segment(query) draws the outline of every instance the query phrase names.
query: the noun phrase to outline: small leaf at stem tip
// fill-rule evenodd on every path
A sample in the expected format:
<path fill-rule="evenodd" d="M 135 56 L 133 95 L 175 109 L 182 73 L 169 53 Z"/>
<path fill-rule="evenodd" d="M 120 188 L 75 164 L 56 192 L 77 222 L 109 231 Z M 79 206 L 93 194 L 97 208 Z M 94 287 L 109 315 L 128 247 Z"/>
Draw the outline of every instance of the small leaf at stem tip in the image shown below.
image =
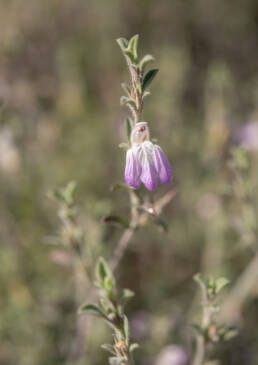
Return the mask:
<path fill-rule="evenodd" d="M 108 216 L 104 217 L 103 222 L 109 224 L 121 225 L 127 228 L 129 227 L 129 222 L 125 219 L 121 217 L 113 215 Z"/>
<path fill-rule="evenodd" d="M 126 83 L 122 83 L 121 86 L 125 92 L 126 92 L 129 97 L 131 96 L 131 91 L 130 86 Z"/>
<path fill-rule="evenodd" d="M 220 278 L 216 279 L 215 282 L 215 288 L 216 294 L 217 294 L 226 286 L 231 282 L 227 279 L 223 277 Z"/>
<path fill-rule="evenodd" d="M 97 263 L 96 268 L 96 276 L 99 282 L 104 283 L 105 278 L 108 276 L 109 271 L 107 267 L 107 265 L 104 259 L 105 258 L 100 257 Z"/>
<path fill-rule="evenodd" d="M 139 66 L 140 70 L 140 71 L 144 71 L 145 68 L 148 64 L 149 63 L 153 61 L 154 61 L 154 57 L 152 55 L 148 54 L 149 55 L 145 55 L 140 62 Z"/>
<path fill-rule="evenodd" d="M 107 351 L 113 355 L 116 355 L 116 353 L 112 345 L 110 344 L 103 344 L 102 343 L 101 348 Z"/>
<path fill-rule="evenodd" d="M 134 36 L 130 39 L 128 44 L 128 48 L 131 52 L 132 53 L 135 60 L 137 60 L 138 54 L 138 43 L 139 35 L 136 35 Z"/>
<path fill-rule="evenodd" d="M 104 284 L 105 290 L 111 294 L 112 294 L 113 290 L 113 286 L 114 282 L 112 277 L 108 276 L 106 278 L 105 276 Z"/>
<path fill-rule="evenodd" d="M 105 290 L 109 297 L 113 296 L 116 290 L 116 282 L 112 272 L 108 265 L 106 261 L 103 257 L 100 257 L 96 266 L 96 271 L 97 281 L 95 285 L 100 288 Z"/>
<path fill-rule="evenodd" d="M 122 294 L 122 298 L 128 300 L 132 298 L 133 296 L 134 298 L 135 293 L 129 289 L 125 288 L 124 290 L 123 288 Z"/>
<path fill-rule="evenodd" d="M 117 41 L 117 42 L 123 52 L 125 51 L 125 50 L 128 46 L 128 41 L 124 38 L 119 38 L 115 40 Z"/>
<path fill-rule="evenodd" d="M 129 50 L 128 49 L 124 51 L 125 55 L 129 58 L 132 64 L 134 64 L 135 61 L 133 53 Z"/>
<path fill-rule="evenodd" d="M 128 141 L 130 142 L 131 132 L 133 128 L 133 122 L 131 118 L 127 117 L 126 120 L 126 129 Z"/>
<path fill-rule="evenodd" d="M 97 281 L 96 286 L 102 288 L 102 289 L 106 289 L 106 284 L 108 280 L 109 287 L 113 290 L 111 291 L 115 291 L 116 282 L 112 272 L 109 267 L 106 261 L 103 257 L 100 257 L 96 266 L 96 273 Z"/>
<path fill-rule="evenodd" d="M 134 343 L 130 345 L 129 350 L 131 352 L 132 352 L 139 348 L 139 344 L 138 343 Z"/>
<path fill-rule="evenodd" d="M 156 69 L 151 69 L 153 70 L 148 71 L 146 75 L 144 77 L 142 84 L 142 91 L 144 92 L 147 87 L 149 87 L 150 83 L 151 83 L 158 72 L 160 70 Z"/>
<path fill-rule="evenodd" d="M 74 181 L 70 181 L 67 185 L 64 190 L 64 194 L 66 201 L 68 205 L 72 204 L 74 201 L 75 194 L 77 187 L 77 183 Z"/>
<path fill-rule="evenodd" d="M 83 304 L 83 305 L 79 307 L 78 314 L 91 314 L 102 317 L 105 317 L 105 315 L 97 305 L 89 303 L 90 304 Z"/>
<path fill-rule="evenodd" d="M 198 273 L 194 275 L 193 279 L 200 285 L 205 287 L 206 289 L 206 282 L 201 273 Z"/>
<path fill-rule="evenodd" d="M 120 299 L 121 311 L 122 309 L 130 299 L 134 297 L 135 293 L 128 289 L 123 289 L 122 294 Z"/>
<path fill-rule="evenodd" d="M 121 96 L 120 100 L 120 104 L 123 106 L 124 105 L 129 104 L 135 108 L 136 108 L 136 103 L 134 99 L 124 96 Z"/>
<path fill-rule="evenodd" d="M 152 94 L 148 91 L 144 91 L 142 98 L 144 99 L 148 96 Z"/>

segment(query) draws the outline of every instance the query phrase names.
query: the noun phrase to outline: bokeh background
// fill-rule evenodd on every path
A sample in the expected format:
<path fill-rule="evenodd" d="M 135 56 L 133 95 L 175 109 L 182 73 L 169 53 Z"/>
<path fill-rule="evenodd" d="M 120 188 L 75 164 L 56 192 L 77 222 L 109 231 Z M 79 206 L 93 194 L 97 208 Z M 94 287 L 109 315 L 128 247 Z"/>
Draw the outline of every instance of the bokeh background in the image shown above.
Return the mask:
<path fill-rule="evenodd" d="M 60 229 L 56 204 L 47 197 L 47 192 L 72 180 L 78 182 L 77 203 L 86 243 L 98 254 L 110 257 L 123 229 L 104 225 L 101 219 L 107 214 L 119 214 L 126 216 L 129 212 L 128 197 L 124 191 L 110 192 L 110 184 L 123 181 L 125 154 L 117 145 L 126 139 L 124 120 L 128 112 L 118 104 L 121 93 L 120 83 L 129 79 L 124 60 L 114 39 L 122 36 L 127 38 L 140 34 L 140 54 L 150 53 L 155 56 L 155 64 L 160 70 L 151 87 L 152 94 L 146 101 L 144 117 L 150 124 L 152 137 L 156 137 L 169 157 L 174 170 L 174 185 L 180 191 L 163 213 L 169 232 L 161 232 L 151 225 L 137 232 L 117 272 L 118 283 L 135 291 L 136 296 L 127 309 L 134 339 L 142 344 L 136 360 L 140 364 L 177 365 L 172 356 L 162 357 L 165 350 L 184 354 L 190 358 L 194 340 L 191 323 L 198 320 L 200 309 L 198 289 L 192 278 L 196 272 L 229 278 L 233 287 L 252 259 L 257 249 L 257 194 L 258 102 L 258 2 L 254 0 L 217 1 L 147 0 L 51 0 L 39 1 L 1 0 L 0 5 L 0 202 L 0 365 L 88 364 L 95 365 L 107 363 L 107 355 L 99 345 L 112 339 L 109 330 L 96 318 L 88 336 L 87 353 L 71 354 L 77 333 L 77 316 L 76 281 L 69 249 L 50 240 Z M 258 363 L 258 288 L 255 279 L 244 299 L 225 319 L 239 326 L 239 335 L 226 344 L 218 345 L 211 357 L 220 361 L 213 364 L 234 365 Z M 230 168 L 232 160 L 231 149 L 235 142 L 242 143 L 246 151 L 242 179 L 238 180 Z M 161 187 L 151 195 L 154 200 L 169 190 L 173 185 Z M 241 195 L 241 181 L 248 182 L 250 197 Z M 234 189 L 236 181 L 240 181 L 240 194 L 238 188 Z"/>

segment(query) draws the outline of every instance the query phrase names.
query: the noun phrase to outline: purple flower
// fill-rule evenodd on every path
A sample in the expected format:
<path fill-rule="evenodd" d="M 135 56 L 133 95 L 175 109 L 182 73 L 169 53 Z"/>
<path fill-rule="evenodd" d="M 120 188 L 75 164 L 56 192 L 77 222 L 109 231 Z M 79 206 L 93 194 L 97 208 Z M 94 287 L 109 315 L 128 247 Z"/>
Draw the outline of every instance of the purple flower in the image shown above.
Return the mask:
<path fill-rule="evenodd" d="M 156 189 L 159 181 L 163 184 L 168 184 L 171 180 L 173 175 L 171 166 L 161 147 L 152 143 L 149 139 L 149 131 L 147 122 L 139 122 L 134 127 L 131 134 L 131 148 L 127 151 L 125 173 L 125 180 L 128 185 L 136 188 L 140 187 L 141 182 L 145 185 L 148 190 L 152 190 Z"/>
<path fill-rule="evenodd" d="M 155 365 L 186 365 L 188 362 L 189 357 L 188 354 L 184 348 L 178 345 L 169 345 L 162 349 L 158 356 L 156 360 Z"/>
<path fill-rule="evenodd" d="M 249 150 L 258 150 L 258 121 L 250 121 L 236 130 L 234 137 L 234 142 L 239 145 Z"/>

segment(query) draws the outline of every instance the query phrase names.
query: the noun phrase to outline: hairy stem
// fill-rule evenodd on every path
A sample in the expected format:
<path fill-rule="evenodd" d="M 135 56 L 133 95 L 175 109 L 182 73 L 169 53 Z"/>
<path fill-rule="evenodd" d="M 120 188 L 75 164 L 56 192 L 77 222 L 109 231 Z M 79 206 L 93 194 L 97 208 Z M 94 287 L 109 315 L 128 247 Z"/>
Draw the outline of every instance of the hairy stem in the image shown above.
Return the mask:
<path fill-rule="evenodd" d="M 137 196 L 134 191 L 130 190 L 129 192 L 131 209 L 131 215 L 130 228 L 126 229 L 122 235 L 117 245 L 112 258 L 110 262 L 110 266 L 112 271 L 115 271 L 127 248 L 129 244 L 132 239 L 139 221 L 139 217 L 138 208 L 139 200 Z"/>
<path fill-rule="evenodd" d="M 210 322 L 211 318 L 211 314 L 209 306 L 209 301 L 207 292 L 205 286 L 202 282 L 199 282 L 201 288 L 202 300 L 202 305 L 203 309 L 202 314 L 202 329 L 207 328 Z M 203 365 L 205 360 L 206 345 L 205 340 L 203 334 L 198 334 L 196 340 L 196 350 L 193 362 L 193 365 Z"/>

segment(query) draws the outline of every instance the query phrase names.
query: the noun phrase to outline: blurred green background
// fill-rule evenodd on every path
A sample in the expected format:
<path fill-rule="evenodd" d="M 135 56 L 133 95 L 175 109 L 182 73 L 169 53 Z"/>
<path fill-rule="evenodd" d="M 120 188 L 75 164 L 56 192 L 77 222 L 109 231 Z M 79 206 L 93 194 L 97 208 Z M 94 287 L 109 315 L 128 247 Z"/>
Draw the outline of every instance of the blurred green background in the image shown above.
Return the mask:
<path fill-rule="evenodd" d="M 136 360 L 143 365 L 154 364 L 158 353 L 168 345 L 178 344 L 190 357 L 194 333 L 190 326 L 200 312 L 200 297 L 194 298 L 198 290 L 191 277 L 200 270 L 208 275 L 225 276 L 234 284 L 252 258 L 257 246 L 257 189 L 252 189 L 249 199 L 243 201 L 232 193 L 236 177 L 229 168 L 230 150 L 239 127 L 258 120 L 258 4 L 256 0 L 215 1 L 193 0 L 91 0 L 49 0 L 41 1 L 1 0 L 0 5 L 0 197 L 1 201 L 0 222 L 0 365 L 88 364 L 97 365 L 107 363 L 107 354 L 98 347 L 111 336 L 106 326 L 95 319 L 89 335 L 87 354 L 79 353 L 71 354 L 76 333 L 77 307 L 74 270 L 68 249 L 49 242 L 49 236 L 59 233 L 59 224 L 55 204 L 47 198 L 47 192 L 74 179 L 78 184 L 77 203 L 87 243 L 97 252 L 110 257 L 122 230 L 102 225 L 102 217 L 108 214 L 129 214 L 128 197 L 124 191 L 110 192 L 111 183 L 123 181 L 125 154 L 117 145 L 126 139 L 124 123 L 128 111 L 118 105 L 121 92 L 120 83 L 129 79 L 126 64 L 114 39 L 140 34 L 140 54 L 151 53 L 156 57 L 155 66 L 161 70 L 151 86 L 152 95 L 146 101 L 144 119 L 149 122 L 152 134 L 167 153 L 174 170 L 174 183 L 180 191 L 162 215 L 168 226 L 168 233 L 159 232 L 155 226 L 149 226 L 137 233 L 117 272 L 119 285 L 134 290 L 137 295 L 127 310 L 132 326 L 132 336 L 143 346 Z M 239 312 L 233 313 L 233 319 L 240 329 L 240 334 L 230 342 L 216 347 L 214 358 L 219 358 L 222 365 L 258 364 L 258 291 L 256 286 L 250 292 Z M 257 180 L 257 145 L 247 142 L 249 164 L 243 178 L 253 187 Z M 155 200 L 172 187 L 162 185 L 151 197 Z M 252 139 L 258 141 L 258 131 L 253 126 Z M 175 365 L 161 361 L 159 365 Z"/>

